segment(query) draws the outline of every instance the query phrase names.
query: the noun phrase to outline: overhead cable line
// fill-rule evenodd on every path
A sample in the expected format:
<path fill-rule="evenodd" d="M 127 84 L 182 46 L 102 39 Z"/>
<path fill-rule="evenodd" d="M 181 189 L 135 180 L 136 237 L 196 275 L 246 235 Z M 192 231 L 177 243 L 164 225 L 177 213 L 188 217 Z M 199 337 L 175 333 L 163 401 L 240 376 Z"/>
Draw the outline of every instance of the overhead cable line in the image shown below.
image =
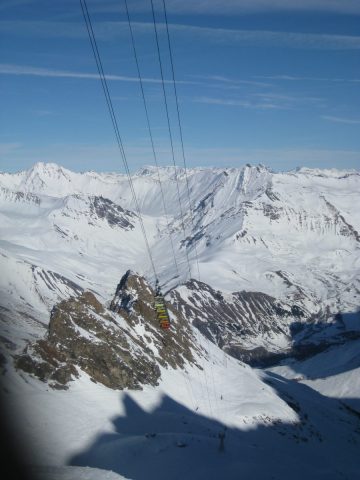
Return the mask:
<path fill-rule="evenodd" d="M 87 6 L 86 0 L 80 0 L 80 3 L 88 34 L 98 71 L 109 112 L 114 130 L 117 142 L 127 176 L 136 210 L 136 212 L 139 218 L 140 224 L 144 239 L 146 248 L 154 275 L 156 281 L 158 278 L 145 229 L 137 197 L 135 191 L 129 168 L 125 152 L 119 130 L 117 120 L 108 87 L 106 78 L 104 71 L 91 20 Z"/>
<path fill-rule="evenodd" d="M 154 25 L 160 69 L 163 90 L 169 133 L 172 152 L 172 157 L 175 170 L 175 176 L 177 187 L 178 198 L 182 222 L 182 227 L 184 234 L 184 238 L 186 237 L 183 216 L 184 218 L 181 202 L 179 188 L 179 184 L 177 176 L 174 154 L 174 150 L 168 109 L 167 99 L 165 89 L 165 84 L 162 66 L 162 64 L 155 18 L 153 4 L 152 9 Z M 133 48 L 141 89 L 148 127 L 150 137 L 152 146 L 154 159 L 157 167 L 158 175 L 164 206 L 164 210 L 166 214 L 166 209 L 159 171 L 154 145 L 150 124 L 147 106 L 139 64 L 136 50 L 134 37 L 130 19 L 127 0 L 124 0 L 125 4 Z M 184 373 L 183 373 L 195 410 L 195 395 L 190 381 Z M 212 404 L 211 402 L 207 378 L 205 370 L 203 368 L 205 375 L 205 381 L 210 411 L 212 414 Z M 191 272 L 188 254 L 186 253 L 188 266 L 190 276 L 191 278 Z M 173 248 L 174 259 L 176 260 L 175 254 Z M 170 238 L 172 242 L 171 233 Z M 174 73 L 173 78 L 174 80 Z"/>
<path fill-rule="evenodd" d="M 184 220 L 184 216 L 180 193 L 178 176 L 176 168 L 175 155 L 174 151 L 173 138 L 171 128 L 169 112 L 168 104 L 167 100 L 163 70 L 160 50 L 159 41 L 154 8 L 153 0 L 150 0 L 151 4 L 153 23 L 156 41 L 157 51 L 159 63 L 161 79 L 162 88 L 165 106 L 168 129 L 171 147 L 172 159 L 173 164 L 174 168 L 175 179 L 177 188 L 177 193 L 180 211 L 181 219 L 181 224 L 183 232 L 184 238 L 184 243 L 187 262 L 189 273 L 189 278 L 191 278 L 191 270 L 189 258 L 185 243 L 186 241 L 186 236 Z"/>
<path fill-rule="evenodd" d="M 175 78 L 175 72 L 172 51 L 168 22 L 166 5 L 165 0 L 163 0 L 163 5 L 167 36 L 169 53 L 171 66 L 172 76 L 175 98 L 179 131 L 180 137 L 181 146 L 183 162 L 185 174 L 190 215 L 192 227 L 194 227 L 193 208 L 190 196 L 190 192 L 186 161 L 184 145 L 182 129 L 182 125 L 180 115 L 179 103 Z M 200 282 L 200 273 L 198 257 L 197 248 L 196 243 L 194 243 L 195 253 L 197 266 L 198 276 Z"/>
<path fill-rule="evenodd" d="M 185 176 L 186 181 L 187 193 L 191 223 L 192 227 L 194 228 L 193 206 L 191 200 L 189 183 L 187 169 L 187 165 L 184 146 L 182 125 L 176 84 L 175 75 L 175 70 L 174 66 L 170 36 L 167 13 L 166 4 L 165 0 L 162 0 L 163 6 L 166 29 L 168 47 L 171 67 L 172 77 L 176 107 L 179 132 Z M 210 360 L 210 367 L 212 384 L 217 410 L 219 411 L 217 390 L 215 384 L 213 369 L 211 363 L 211 358 Z M 197 266 L 198 280 L 201 281 L 200 276 L 200 272 L 196 242 L 194 244 L 195 254 Z M 209 351 L 209 357 L 210 355 L 210 340 L 205 336 Z M 207 377 L 204 369 L 205 377 L 207 391 L 208 389 Z M 210 406 L 210 410 L 212 410 L 209 394 L 208 391 L 208 398 Z"/>
<path fill-rule="evenodd" d="M 159 168 L 151 127 L 148 110 L 144 88 L 139 64 L 135 41 L 127 0 L 124 0 L 126 12 L 129 28 L 134 56 L 138 74 L 140 87 L 146 118 L 149 135 L 152 149 L 153 156 L 157 170 L 157 175 L 160 188 L 164 212 L 166 217 L 167 222 L 167 226 L 171 243 L 172 251 L 174 259 L 174 262 L 178 276 L 179 276 L 179 272 L 178 265 L 176 259 L 175 251 L 169 224 L 168 219 L 168 215 L 166 206 L 164 193 L 159 172 Z M 196 406 L 195 395 L 190 381 L 186 376 L 185 372 L 181 372 L 185 380 L 185 384 L 188 389 L 190 399 L 193 405 L 194 410 L 196 410 Z"/>
<path fill-rule="evenodd" d="M 180 211 L 181 218 L 181 222 L 184 238 L 184 245 L 186 241 L 186 234 L 184 220 L 184 215 L 180 195 L 179 182 L 176 167 L 174 150 L 173 139 L 171 128 L 169 111 L 166 92 L 165 88 L 165 84 L 160 49 L 158 30 L 157 27 L 153 0 L 150 0 L 151 4 L 152 15 L 157 49 L 158 59 L 159 63 L 162 87 L 167 121 L 169 135 L 171 148 L 173 166 L 174 166 L 175 177 L 177 188 L 177 193 Z M 209 389 L 207 377 L 205 369 L 202 366 L 204 373 L 205 383 L 206 387 L 207 397 L 209 405 L 210 413 L 213 414 L 212 402 L 211 402 Z M 191 280 L 191 269 L 190 264 L 189 257 L 185 244 L 185 250 L 189 273 L 189 277 Z"/>
<path fill-rule="evenodd" d="M 94 56 L 101 83 L 111 120 L 114 130 L 118 147 L 120 152 L 128 179 L 133 199 L 139 219 L 147 251 L 155 279 L 158 279 L 145 228 L 142 217 L 141 212 L 131 176 L 126 156 L 119 129 L 108 86 L 95 36 L 89 12 L 87 7 L 86 0 L 79 0 L 88 34 L 91 46 Z M 187 257 L 189 269 L 190 271 L 189 260 Z"/>
<path fill-rule="evenodd" d="M 160 177 L 159 168 L 153 137 L 150 122 L 147 104 L 144 89 L 138 58 L 132 26 L 129 12 L 127 0 L 124 0 L 129 28 L 133 50 L 136 65 L 138 74 L 140 87 L 146 118 L 147 124 L 152 150 L 154 160 L 157 170 L 157 175 L 160 188 L 163 206 L 168 228 L 174 262 L 177 274 L 179 277 L 179 271 L 175 253 L 174 245 L 170 229 L 168 218 L 168 214 L 165 201 L 164 192 Z"/>

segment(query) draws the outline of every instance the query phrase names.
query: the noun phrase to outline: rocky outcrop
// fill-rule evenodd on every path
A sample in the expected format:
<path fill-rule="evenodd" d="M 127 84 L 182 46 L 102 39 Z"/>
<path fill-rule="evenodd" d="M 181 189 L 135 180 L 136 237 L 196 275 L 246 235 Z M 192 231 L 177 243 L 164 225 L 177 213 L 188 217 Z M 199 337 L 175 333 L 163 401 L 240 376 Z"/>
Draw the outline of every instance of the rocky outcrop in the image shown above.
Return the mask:
<path fill-rule="evenodd" d="M 128 271 L 119 284 L 114 298 L 111 304 L 111 310 L 107 310 L 91 292 L 84 292 L 77 296 L 61 302 L 53 308 L 46 337 L 26 347 L 22 354 L 16 357 L 15 364 L 18 369 L 34 375 L 54 388 L 67 388 L 70 381 L 85 373 L 94 381 L 113 389 L 140 389 L 144 384 L 157 385 L 161 375 L 161 367 L 184 368 L 186 363 L 195 363 L 194 354 L 196 348 L 189 324 L 170 306 L 172 324 L 170 331 L 163 331 L 159 328 L 153 308 L 154 292 L 144 279 Z"/>
<path fill-rule="evenodd" d="M 105 219 L 111 227 L 117 226 L 122 228 L 126 230 L 134 229 L 134 225 L 130 222 L 137 216 L 133 212 L 124 209 L 120 206 L 108 199 L 101 196 L 89 197 L 90 204 L 90 208 L 91 216 L 97 215 L 96 216 L 101 219 Z"/>
<path fill-rule="evenodd" d="M 157 359 L 162 365 L 169 366 L 173 368 L 183 368 L 186 363 L 195 363 L 193 352 L 201 353 L 193 335 L 188 319 L 184 316 L 169 302 L 164 301 L 170 314 L 171 326 L 169 331 L 160 329 L 153 305 L 154 305 L 154 291 L 143 278 L 128 270 L 118 285 L 115 296 L 111 303 L 110 308 L 113 311 L 121 314 L 133 329 L 137 330 L 142 327 L 145 329 L 144 337 L 150 340 L 158 352 Z"/>
<path fill-rule="evenodd" d="M 170 294 L 172 304 L 208 338 L 227 353 L 240 360 L 255 365 L 259 365 L 274 359 L 279 359 L 291 346 L 292 334 L 290 326 L 308 318 L 308 313 L 295 304 L 287 304 L 261 292 L 248 292 L 244 291 L 225 294 L 202 282 L 192 280 L 173 290 Z M 282 348 L 278 348 L 279 339 Z"/>
<path fill-rule="evenodd" d="M 360 312 L 345 314 L 333 314 L 328 310 L 320 310 L 315 314 L 311 314 L 297 303 L 287 303 L 261 292 L 251 292 L 243 291 L 226 294 L 202 282 L 192 280 L 183 285 L 179 286 L 170 292 L 171 302 L 202 334 L 230 355 L 255 367 L 264 367 L 273 365 L 287 357 L 293 357 L 297 359 L 305 359 L 323 351 L 333 345 L 342 344 L 360 337 Z M 289 287 L 293 285 L 283 271 L 274 272 L 288 283 Z"/>

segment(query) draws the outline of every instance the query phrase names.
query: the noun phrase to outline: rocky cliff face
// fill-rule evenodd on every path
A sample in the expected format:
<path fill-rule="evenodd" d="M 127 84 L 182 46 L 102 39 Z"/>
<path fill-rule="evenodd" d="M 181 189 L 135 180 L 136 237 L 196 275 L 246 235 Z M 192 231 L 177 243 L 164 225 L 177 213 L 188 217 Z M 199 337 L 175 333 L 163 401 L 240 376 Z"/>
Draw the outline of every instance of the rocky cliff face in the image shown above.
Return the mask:
<path fill-rule="evenodd" d="M 118 285 L 115 296 L 110 305 L 110 309 L 115 312 L 120 313 L 133 329 L 138 331 L 144 329 L 144 335 L 155 347 L 157 361 L 163 365 L 175 368 L 184 366 L 186 362 L 195 363 L 193 352 L 201 353 L 196 344 L 196 340 L 192 331 L 190 322 L 169 302 L 165 302 L 168 309 L 171 322 L 171 327 L 168 331 L 160 329 L 153 305 L 154 303 L 154 291 L 143 278 L 128 270 Z"/>
<path fill-rule="evenodd" d="M 202 282 L 192 280 L 170 292 L 171 303 L 208 338 L 229 354 L 243 361 L 254 364 L 268 360 L 275 355 L 286 352 L 291 347 L 291 324 L 310 318 L 309 313 L 295 304 L 287 304 L 261 292 L 236 292 L 229 294 L 216 290 Z"/>
<path fill-rule="evenodd" d="M 107 318 L 98 318 L 100 332 L 107 323 L 136 351 L 150 349 L 150 358 L 157 365 L 177 367 L 194 358 L 190 322 L 226 351 L 239 359 L 260 365 L 288 354 L 307 355 L 333 342 L 342 342 L 359 334 L 360 326 L 350 327 L 333 320 L 337 313 L 344 314 L 344 318 L 358 311 L 360 299 L 359 266 L 360 233 L 359 197 L 360 173 L 355 171 L 315 170 L 301 169 L 293 172 L 275 173 L 262 166 L 247 166 L 237 169 L 192 169 L 178 172 L 180 196 L 186 198 L 189 185 L 193 210 L 185 203 L 184 218 L 180 218 L 172 168 L 160 169 L 168 215 L 165 223 L 156 168 L 146 168 L 134 175 L 133 179 L 155 265 L 161 265 L 161 281 L 171 292 L 168 297 L 176 310 L 169 307 L 172 318 L 171 336 L 159 329 L 152 308 L 152 291 L 135 274 L 129 274 L 118 289 Z M 77 372 L 90 368 L 92 349 L 83 365 L 83 353 L 73 352 L 90 340 L 79 333 L 78 323 L 85 331 L 94 319 L 89 318 L 83 326 L 75 313 L 71 313 L 67 331 L 57 344 L 51 332 L 57 317 L 52 312 L 49 333 L 44 337 L 52 305 L 64 316 L 67 309 L 83 308 L 82 318 L 92 314 L 84 292 L 93 291 L 98 299 L 110 298 L 119 276 L 119 269 L 139 269 L 151 279 L 151 273 L 139 223 L 126 176 L 114 174 L 74 173 L 55 165 L 37 164 L 30 171 L 12 175 L 0 173 L 0 212 L 2 223 L 0 294 L 0 315 L 3 327 L 0 337 L 7 358 L 20 351 L 26 342 L 50 358 L 34 340 L 41 337 L 46 344 L 66 353 L 65 364 L 73 365 Z M 204 282 L 181 284 L 188 279 L 187 256 L 193 273 L 199 272 Z M 129 377 L 121 380 L 110 375 L 109 383 L 117 387 L 131 384 Z M 125 365 L 131 365 L 114 345 L 115 357 L 120 356 Z M 179 271 L 175 275 L 172 242 Z M 96 332 L 93 342 L 105 342 Z M 34 351 L 32 357 L 42 362 L 42 356 Z M 50 378 L 55 372 L 53 366 L 44 377 Z M 145 375 L 152 383 L 157 374 Z M 136 386 L 143 381 L 137 377 L 132 380 Z M 185 239 L 182 230 L 182 220 L 185 227 Z M 102 376 L 91 372 L 94 379 Z"/>
<path fill-rule="evenodd" d="M 78 377 L 84 372 L 94 381 L 114 389 L 138 389 L 146 384 L 157 385 L 161 375 L 161 368 L 184 368 L 185 363 L 195 363 L 194 355 L 197 349 L 189 324 L 169 306 L 172 323 L 170 331 L 162 331 L 159 327 L 153 310 L 154 292 L 144 279 L 128 271 L 120 281 L 109 311 L 104 307 L 91 292 L 84 292 L 75 297 L 62 301 L 53 308 L 46 337 L 28 345 L 21 354 L 16 357 L 15 364 L 17 368 L 31 374 L 46 382 L 53 388 L 67 388 L 70 381 Z"/>
<path fill-rule="evenodd" d="M 358 321 L 352 320 L 352 326 L 340 315 L 327 322 L 327 315 L 316 318 L 299 305 L 282 302 L 275 298 L 260 292 L 236 292 L 229 294 L 216 290 L 204 283 L 192 280 L 168 293 L 166 302 L 172 326 L 168 331 L 160 328 L 154 309 L 154 291 L 145 279 L 128 270 L 121 280 L 108 309 L 103 306 L 91 292 L 85 291 L 59 303 L 52 309 L 47 333 L 44 338 L 28 344 L 22 353 L 16 357 L 15 364 L 17 368 L 34 375 L 54 388 L 68 388 L 69 382 L 85 372 L 94 381 L 114 389 L 138 389 L 147 384 L 156 385 L 161 377 L 161 368 L 185 368 L 185 364 L 194 364 L 201 368 L 196 359 L 205 353 L 200 348 L 194 336 L 192 324 L 206 337 L 233 357 L 255 366 L 265 366 L 276 362 L 287 356 L 303 358 L 316 354 L 331 345 L 359 337 Z"/>
<path fill-rule="evenodd" d="M 229 294 L 216 290 L 202 282 L 192 280 L 183 285 L 178 287 L 169 293 L 172 304 L 209 339 L 230 355 L 254 366 L 266 366 L 277 362 L 287 356 L 293 356 L 297 358 L 306 358 L 322 351 L 331 345 L 342 343 L 360 336 L 360 314 L 349 315 L 353 318 L 352 323 L 344 321 L 342 314 L 331 315 L 329 311 L 319 311 L 315 314 L 309 312 L 301 304 L 285 302 L 263 293 L 242 291 Z"/>

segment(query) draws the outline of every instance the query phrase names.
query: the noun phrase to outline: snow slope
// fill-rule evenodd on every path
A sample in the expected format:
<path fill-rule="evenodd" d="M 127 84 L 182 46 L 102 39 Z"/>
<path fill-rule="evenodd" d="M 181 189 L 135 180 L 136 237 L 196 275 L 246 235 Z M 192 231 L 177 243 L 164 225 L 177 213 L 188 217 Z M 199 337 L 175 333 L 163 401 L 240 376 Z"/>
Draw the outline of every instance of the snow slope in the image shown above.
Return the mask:
<path fill-rule="evenodd" d="M 203 345 L 211 349 L 212 367 L 208 363 L 202 375 L 192 367 L 182 371 L 164 371 L 160 387 L 145 387 L 143 391 L 114 391 L 93 383 L 85 375 L 71 386 L 69 391 L 48 391 L 48 387 L 36 380 L 10 372 L 9 393 L 15 403 L 10 410 L 19 412 L 16 418 L 18 442 L 27 445 L 33 472 L 39 474 L 39 479 L 68 479 L 72 473 L 77 478 L 108 478 L 112 480 L 118 474 L 129 479 L 148 479 L 185 478 L 201 480 L 218 478 L 235 479 L 269 478 L 288 479 L 290 471 L 293 478 L 300 479 L 305 477 L 325 479 L 358 478 L 360 467 L 357 454 L 360 437 L 360 420 L 335 400 L 327 399 L 310 388 L 276 375 L 257 372 L 222 353 L 215 346 Z M 225 432 L 223 452 L 219 436 Z M 208 375 L 207 383 L 202 377 Z"/>
<path fill-rule="evenodd" d="M 279 366 L 269 369 L 285 378 L 293 379 L 309 386 L 324 395 L 335 398 L 340 398 L 349 406 L 360 413 L 360 340 L 355 340 L 336 347 L 331 347 L 325 351 L 303 361 L 288 360 Z"/>
<path fill-rule="evenodd" d="M 186 371 L 163 369 L 159 387 L 145 387 L 143 391 L 113 391 L 93 382 L 84 374 L 66 391 L 54 391 L 38 380 L 14 370 L 11 359 L 29 343 L 46 335 L 50 311 L 55 303 L 86 290 L 92 291 L 101 302 L 109 304 L 120 277 L 129 268 L 155 281 L 141 232 L 141 227 L 126 177 L 115 173 L 75 173 L 54 164 L 38 163 L 31 170 L 14 174 L 0 174 L 0 267 L 0 302 L 3 380 L 2 394 L 11 400 L 8 405 L 18 443 L 26 446 L 38 475 L 49 479 L 98 478 L 160 479 L 165 478 L 272 478 L 317 478 L 322 479 L 359 478 L 360 468 L 358 457 L 359 419 L 336 398 L 359 397 L 357 378 L 359 361 L 349 342 L 298 366 L 310 377 L 302 382 L 294 381 L 288 367 L 266 373 L 254 370 L 224 353 L 194 329 L 199 344 L 211 354 L 198 358 L 203 370 L 187 366 Z M 236 169 L 188 169 L 192 211 L 191 215 L 184 170 L 178 169 L 181 207 L 184 213 L 184 234 L 173 168 L 165 167 L 159 171 L 167 207 L 163 212 L 158 173 L 154 167 L 142 168 L 133 178 L 151 251 L 164 292 L 189 279 L 187 260 L 188 255 L 192 277 L 198 277 L 197 253 L 201 280 L 228 298 L 236 291 L 261 292 L 289 305 L 296 303 L 326 324 L 337 313 L 350 314 L 358 310 L 360 290 L 360 210 L 360 173 L 355 171 L 301 169 L 293 172 L 274 173 L 261 166 Z M 345 355 L 338 371 L 320 372 L 338 353 Z M 287 346 L 283 333 L 274 337 L 270 331 L 271 345 Z M 225 451 L 219 453 L 220 437 L 226 425 Z M 169 231 L 172 235 L 177 268 L 174 264 Z M 178 293 L 186 297 L 186 288 L 179 286 Z M 356 317 L 351 330 L 359 330 Z M 310 371 L 318 372 L 319 377 L 311 378 Z"/>
<path fill-rule="evenodd" d="M 132 177 L 143 216 L 144 225 L 159 279 L 165 291 L 188 280 L 188 257 L 192 277 L 196 277 L 227 294 L 244 290 L 262 292 L 284 303 L 294 303 L 326 322 L 337 312 L 350 313 L 358 311 L 360 290 L 360 214 L 357 206 L 360 202 L 360 173 L 355 171 L 319 170 L 302 169 L 285 173 L 274 173 L 261 166 L 221 169 L 194 168 L 188 170 L 188 182 L 193 209 L 190 213 L 185 172 L 178 168 L 179 190 L 184 219 L 185 239 L 173 168 L 144 167 Z M 87 172 L 75 173 L 54 164 L 37 163 L 30 170 L 14 174 L 0 174 L 0 262 L 4 274 L 0 280 L 0 296 L 7 340 L 17 345 L 33 334 L 40 335 L 54 303 L 84 289 L 92 290 L 105 302 L 109 300 L 120 277 L 129 268 L 154 281 L 154 277 L 126 176 L 120 174 Z M 24 311 L 33 325 L 35 317 L 39 322 L 35 333 L 24 327 Z M 288 341 L 279 335 L 270 341 L 285 346 Z M 16 315 L 23 334 L 12 324 L 11 315 Z M 159 176 L 166 201 L 166 216 L 163 210 Z M 176 265 L 173 257 L 172 246 L 175 253 Z"/>
<path fill-rule="evenodd" d="M 192 277 L 198 277 L 195 253 L 199 255 L 200 278 L 214 287 L 228 291 L 251 290 L 260 291 L 281 298 L 300 296 L 304 303 L 320 301 L 336 310 L 345 308 L 349 311 L 358 306 L 359 284 L 360 213 L 358 208 L 360 185 L 360 175 L 357 171 L 316 170 L 302 169 L 296 172 L 274 173 L 262 166 L 255 167 L 247 166 L 237 169 L 188 169 L 188 179 L 193 215 L 190 214 L 184 170 L 178 169 L 181 208 L 184 213 L 185 239 L 183 232 L 173 168 L 163 167 L 159 173 L 166 203 L 166 216 L 163 209 L 157 169 L 147 166 L 133 176 L 134 186 L 144 218 L 146 230 L 161 282 L 169 288 L 186 279 L 188 275 L 185 250 L 190 258 Z M 117 174 L 75 173 L 54 164 L 37 163 L 31 170 L 12 175 L 0 174 L 1 213 L 3 221 L 2 239 L 18 247 L 32 248 L 34 256 L 38 250 L 70 254 L 76 258 L 80 255 L 117 259 L 120 271 L 126 265 L 151 277 L 152 273 L 136 218 L 132 219 L 135 228 L 130 232 L 109 224 L 103 217 L 87 221 L 94 199 L 102 197 L 134 213 L 135 209 L 126 176 Z M 181 278 L 173 279 L 176 271 L 172 255 L 168 226 L 171 232 Z M 112 284 L 116 279 L 110 268 Z M 80 259 L 82 266 L 88 260 Z"/>

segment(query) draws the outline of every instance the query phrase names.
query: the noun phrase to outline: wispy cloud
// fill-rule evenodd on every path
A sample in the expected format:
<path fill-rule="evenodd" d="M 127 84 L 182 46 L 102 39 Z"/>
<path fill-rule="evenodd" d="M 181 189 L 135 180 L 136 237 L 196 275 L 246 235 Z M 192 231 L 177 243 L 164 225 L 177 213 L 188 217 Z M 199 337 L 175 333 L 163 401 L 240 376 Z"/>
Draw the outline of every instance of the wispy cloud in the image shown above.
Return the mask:
<path fill-rule="evenodd" d="M 188 77 L 213 82 L 217 82 L 208 85 L 213 86 L 219 87 L 218 86 L 224 87 L 224 84 L 228 88 L 232 88 L 242 86 L 247 86 L 249 85 L 259 87 L 269 87 L 273 85 L 271 83 L 265 82 L 250 79 L 243 79 L 228 77 L 221 75 L 212 75 L 192 75 Z"/>
<path fill-rule="evenodd" d="M 38 38 L 57 38 L 80 39 L 85 39 L 89 36 L 84 22 L 80 20 L 74 21 L 62 20 L 64 21 L 42 20 L 2 20 L 0 23 L 0 33 L 10 36 L 14 36 Z M 129 27 L 127 22 L 121 21 L 96 21 L 93 26 L 97 40 L 112 40 L 129 34 Z M 147 22 L 132 22 L 133 27 L 137 34 L 153 34 L 153 23 Z M 165 25 L 159 24 L 159 29 L 166 29 Z"/>
<path fill-rule="evenodd" d="M 360 78 L 352 78 L 330 77 L 318 77 L 304 76 L 300 76 L 285 74 L 278 75 L 258 75 L 253 77 L 259 79 L 271 80 L 275 80 L 295 82 L 302 81 L 327 82 L 342 83 L 360 83 Z"/>
<path fill-rule="evenodd" d="M 292 108 L 306 105 L 310 105 L 311 107 L 324 105 L 325 101 L 323 98 L 314 96 L 298 95 L 294 95 L 279 93 L 269 92 L 264 93 L 254 93 L 250 94 L 251 96 L 262 99 L 265 102 L 273 103 L 276 102 L 280 103 L 283 107 Z"/>
<path fill-rule="evenodd" d="M 288 107 L 279 103 L 263 102 L 252 101 L 245 99 L 230 99 L 201 96 L 193 98 L 194 103 L 201 103 L 205 104 L 216 105 L 254 109 L 268 110 L 275 109 L 284 109 Z"/>
<path fill-rule="evenodd" d="M 351 125 L 360 124 L 360 119 L 347 118 L 343 117 L 332 116 L 326 115 L 324 115 L 320 117 L 325 120 L 337 123 L 349 124 Z"/>
<path fill-rule="evenodd" d="M 173 35 L 177 35 L 187 40 L 197 39 L 220 44 L 236 44 L 256 46 L 278 47 L 325 50 L 355 50 L 360 49 L 360 36 L 309 33 L 289 32 L 265 30 L 257 30 L 229 29 L 172 23 L 169 27 Z M 85 26 L 76 22 L 45 22 L 23 21 L 2 21 L 0 25 L 0 32 L 6 34 L 48 38 L 54 37 L 77 38 L 83 38 L 87 36 Z M 111 40 L 128 33 L 128 24 L 124 22 L 113 22 L 102 21 L 95 24 L 96 37 L 103 40 Z M 148 22 L 132 22 L 137 35 L 153 35 L 153 24 Z M 157 23 L 158 30 L 165 32 L 166 24 Z"/>
<path fill-rule="evenodd" d="M 287 11 L 311 11 L 330 12 L 354 14 L 360 14 L 360 6 L 358 0 L 303 0 L 299 1 L 293 0 L 209 0 L 196 1 L 192 0 L 167 0 L 167 8 L 170 13 L 177 14 L 193 14 L 228 15 L 248 13 Z M 94 6 L 94 11 L 103 12 L 112 12 L 119 11 L 121 7 L 118 2 L 101 2 L 97 1 Z M 132 9 L 138 11 L 147 11 L 149 8 L 149 4 L 141 0 L 132 0 Z"/>
<path fill-rule="evenodd" d="M 4 64 L 0 64 L 0 75 L 35 76 L 42 77 L 65 78 L 99 80 L 99 75 L 95 73 L 77 72 L 73 71 L 59 70 L 39 67 L 19 65 Z M 139 82 L 139 78 L 137 77 L 114 75 L 110 74 L 106 75 L 106 79 L 110 81 Z M 143 82 L 152 83 L 161 83 L 161 79 L 152 78 L 148 78 L 142 78 Z M 193 84 L 196 82 L 184 81 L 180 80 L 176 83 Z M 166 83 L 172 83 L 172 80 L 165 80 Z"/>
<path fill-rule="evenodd" d="M 325 100 L 323 98 L 311 96 L 291 95 L 282 93 L 270 92 L 260 92 L 256 93 L 248 93 L 241 98 L 228 98 L 224 97 L 220 98 L 211 96 L 201 96 L 193 98 L 192 101 L 199 103 L 214 105 L 218 105 L 254 109 L 268 110 L 281 109 L 291 109 L 300 107 L 308 104 L 314 107 L 314 105 L 321 106 Z"/>
<path fill-rule="evenodd" d="M 289 32 L 282 32 L 266 30 L 241 30 L 217 28 L 213 28 L 184 25 L 177 25 L 173 24 L 171 27 L 174 32 L 200 37 L 214 42 L 221 43 L 241 44 L 245 45 L 258 46 L 295 48 L 325 50 L 347 50 L 360 49 L 360 36 L 322 34 Z"/>
<path fill-rule="evenodd" d="M 360 6 L 358 0 L 303 0 L 299 1 L 289 0 L 228 0 L 225 2 L 222 0 L 205 0 L 201 2 L 195 2 L 192 0 L 169 0 L 169 8 L 179 13 L 200 13 L 223 14 L 228 14 L 252 12 L 260 12 L 265 11 L 269 12 L 276 11 L 315 11 L 336 12 L 351 13 L 360 14 Z"/>

